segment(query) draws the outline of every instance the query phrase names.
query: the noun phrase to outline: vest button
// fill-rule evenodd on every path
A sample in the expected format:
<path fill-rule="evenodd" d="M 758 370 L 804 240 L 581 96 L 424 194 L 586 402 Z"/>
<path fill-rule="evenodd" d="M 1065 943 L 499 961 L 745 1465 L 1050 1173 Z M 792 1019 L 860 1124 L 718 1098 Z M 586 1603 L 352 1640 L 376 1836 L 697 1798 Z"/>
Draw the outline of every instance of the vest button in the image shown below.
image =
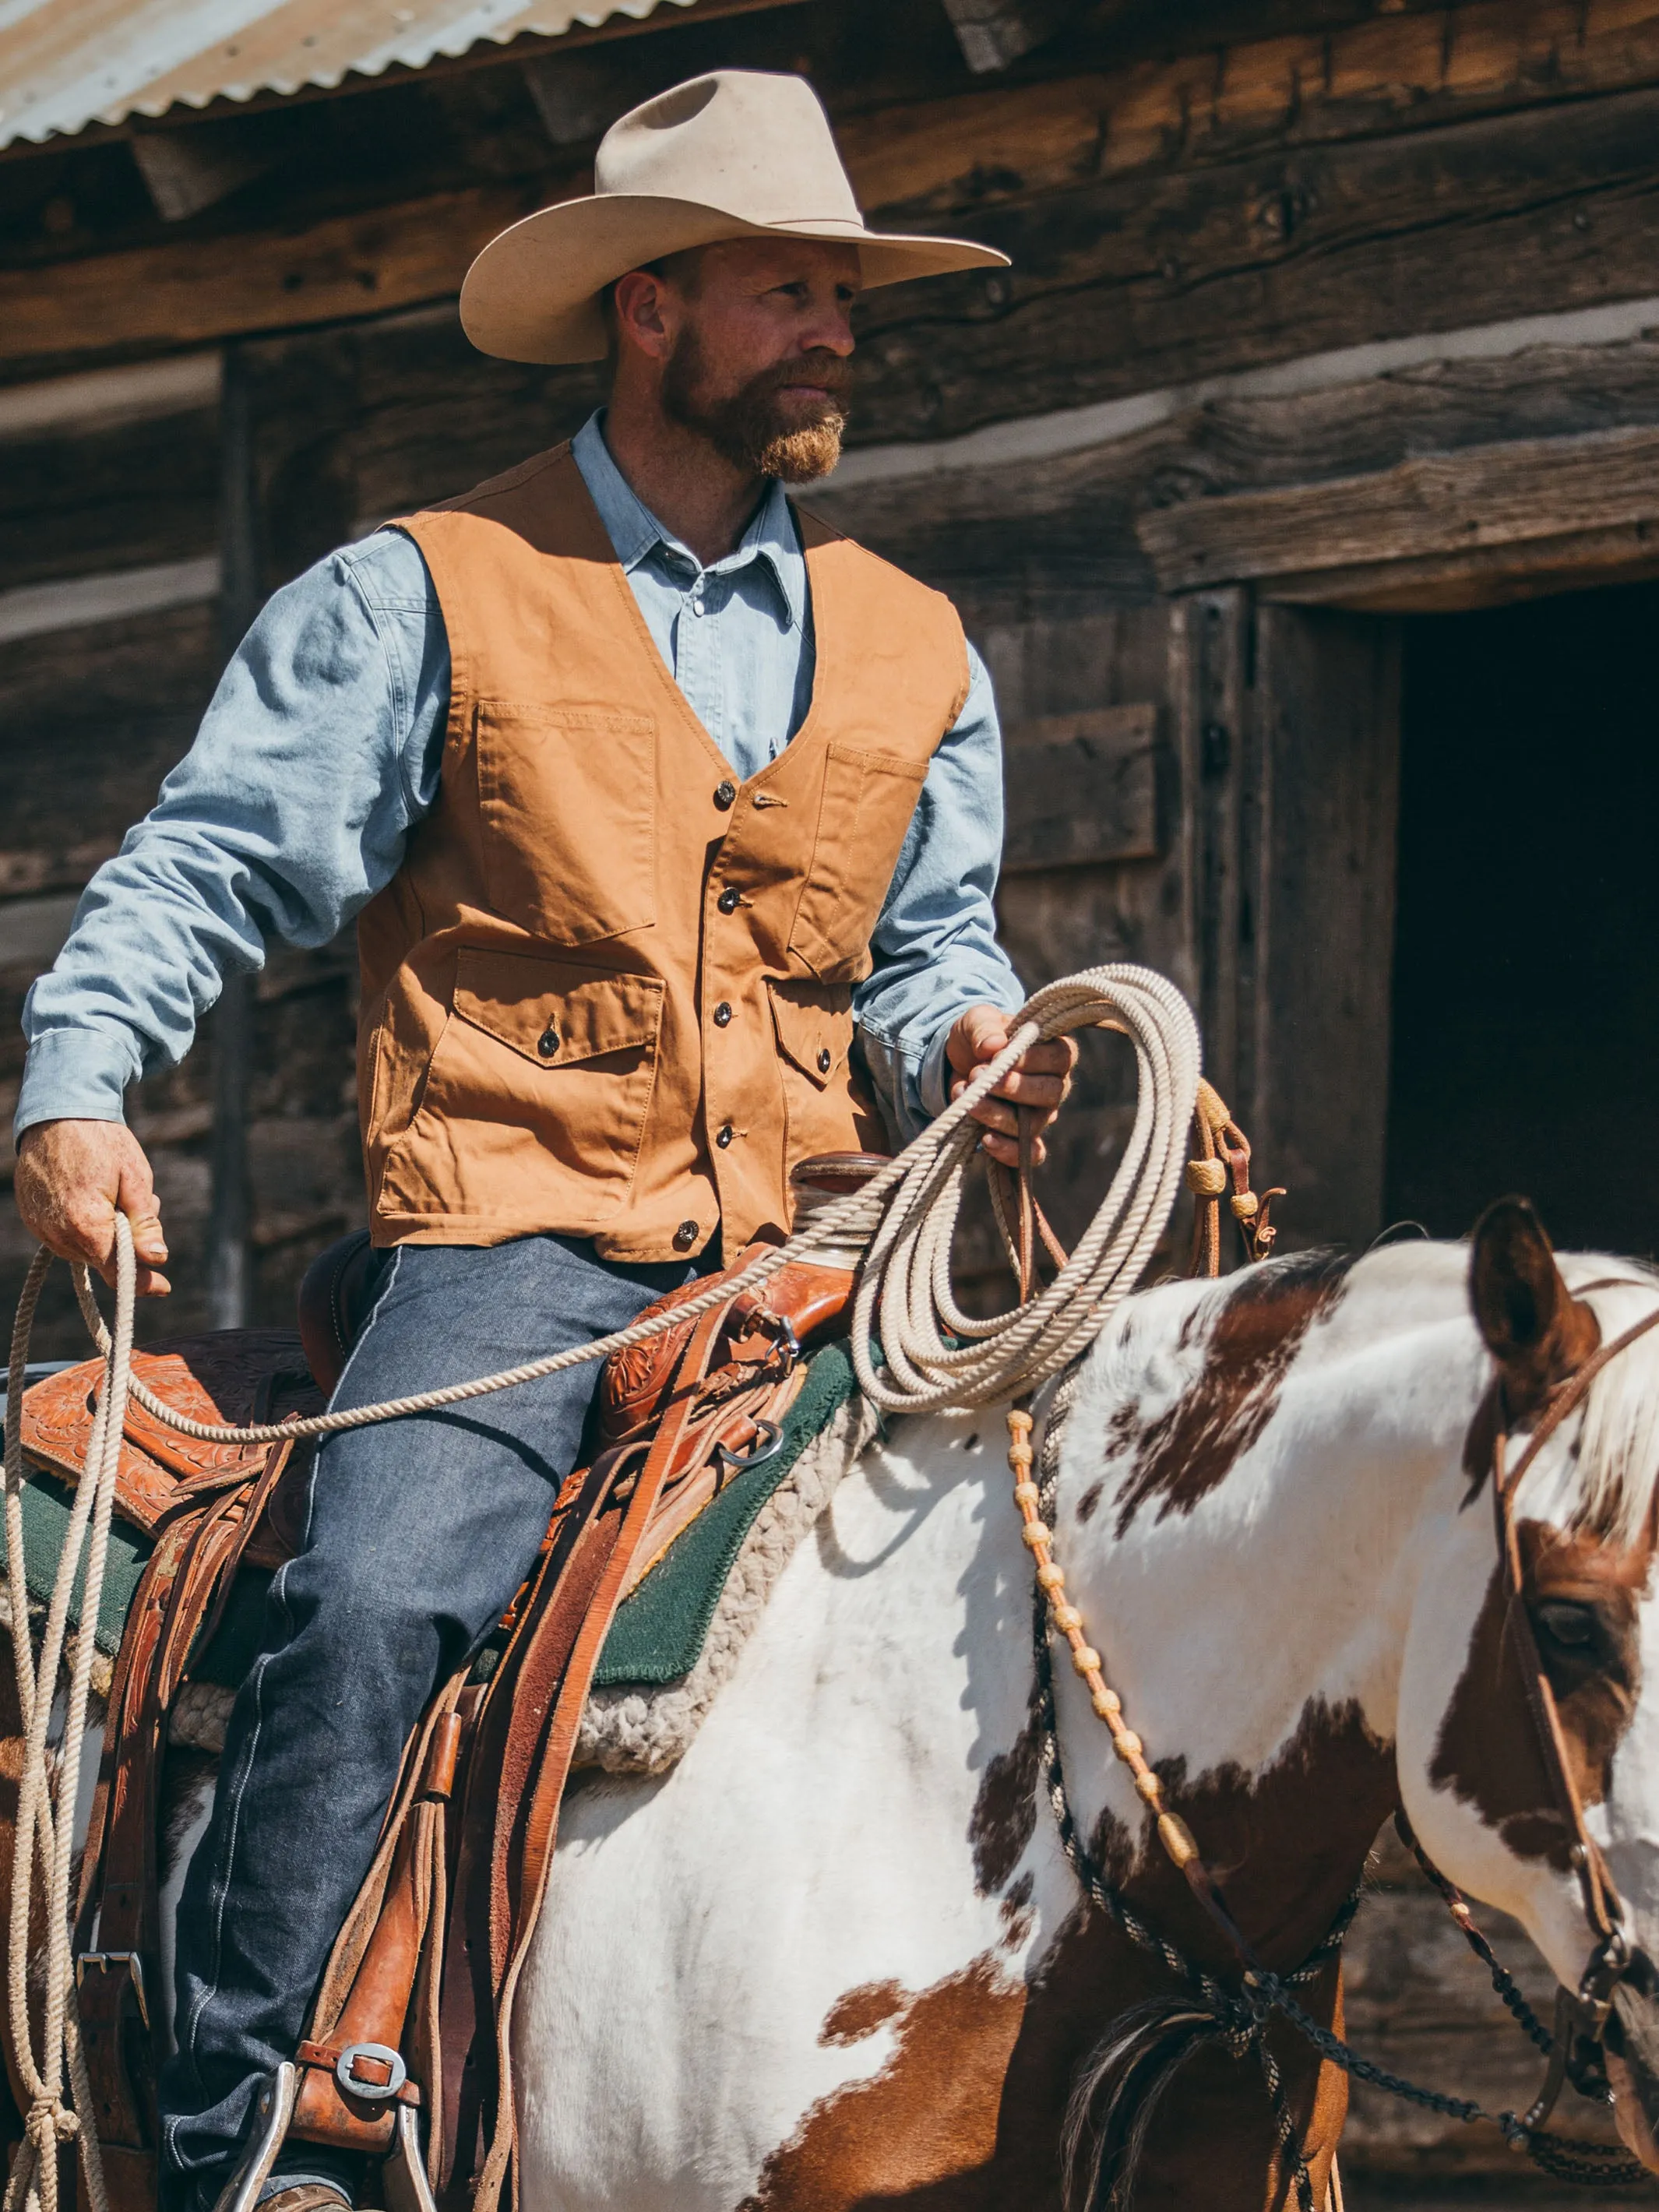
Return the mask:
<path fill-rule="evenodd" d="M 539 1054 L 545 1059 L 550 1059 L 556 1055 L 560 1047 L 560 1039 L 556 1027 L 550 1022 L 538 1042 L 537 1048 Z"/>
<path fill-rule="evenodd" d="M 732 1008 L 728 1002 L 721 1001 L 714 1008 L 713 1017 L 715 1025 L 724 1028 L 732 1020 Z"/>
<path fill-rule="evenodd" d="M 832 1055 L 828 1047 L 819 1049 L 817 1062 L 820 1073 L 829 1073 L 832 1064 Z"/>
<path fill-rule="evenodd" d="M 722 811 L 728 811 L 733 806 L 738 794 L 737 786 L 730 781 L 723 781 L 714 790 L 713 796 L 715 805 Z"/>
<path fill-rule="evenodd" d="M 722 1149 L 728 1147 L 733 1140 L 735 1132 L 732 1125 L 728 1123 L 722 1126 L 717 1134 L 715 1141 L 718 1146 Z"/>
<path fill-rule="evenodd" d="M 675 1232 L 673 1241 L 677 1248 L 687 1250 L 696 1240 L 699 1231 L 699 1224 L 695 1219 L 686 1219 L 680 1224 Z"/>
<path fill-rule="evenodd" d="M 720 913 L 728 915 L 735 911 L 740 902 L 740 895 L 736 888 L 728 886 L 720 896 L 717 903 Z"/>

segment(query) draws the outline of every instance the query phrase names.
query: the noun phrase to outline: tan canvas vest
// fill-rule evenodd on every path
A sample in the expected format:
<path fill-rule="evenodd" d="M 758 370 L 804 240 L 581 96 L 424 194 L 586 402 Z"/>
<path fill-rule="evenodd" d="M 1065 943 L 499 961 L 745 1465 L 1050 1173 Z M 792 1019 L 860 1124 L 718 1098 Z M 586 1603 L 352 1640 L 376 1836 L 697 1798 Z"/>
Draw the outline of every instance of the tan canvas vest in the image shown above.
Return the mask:
<path fill-rule="evenodd" d="M 880 1127 L 853 1080 L 851 984 L 871 971 L 870 942 L 932 756 L 959 713 L 968 684 L 963 635 L 949 602 L 803 514 L 817 650 L 813 702 L 796 738 L 759 774 L 741 784 L 682 696 L 657 649 L 567 445 L 401 525 L 422 548 L 441 603 L 453 659 L 451 705 L 438 805 L 411 837 L 403 868 L 361 917 L 360 1100 L 374 1242 L 484 1244 L 544 1230 L 592 1237 L 604 1256 L 638 1262 L 698 1254 L 722 1225 L 728 1253 L 764 1230 L 788 1228 L 787 1169 L 816 1152 L 880 1144 Z"/>

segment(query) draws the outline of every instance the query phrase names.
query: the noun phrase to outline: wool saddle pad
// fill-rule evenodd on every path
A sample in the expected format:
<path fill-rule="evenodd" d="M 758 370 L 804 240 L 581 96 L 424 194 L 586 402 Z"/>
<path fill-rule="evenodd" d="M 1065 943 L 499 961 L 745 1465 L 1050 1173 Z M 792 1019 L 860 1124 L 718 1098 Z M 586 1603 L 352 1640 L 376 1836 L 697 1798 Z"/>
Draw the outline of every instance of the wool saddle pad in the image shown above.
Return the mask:
<path fill-rule="evenodd" d="M 816 1353 L 783 1424 L 780 1448 L 769 1459 L 740 1472 L 681 1534 L 618 1609 L 599 1662 L 576 1761 L 618 1771 L 659 1771 L 679 1756 L 750 1632 L 777 1575 L 875 1425 L 855 1393 L 851 1360 L 844 1346 L 832 1343 Z M 210 1646 L 193 1659 L 172 1734 L 208 1749 L 219 1748 L 229 1703 L 259 1650 L 270 1572 L 245 1566 Z M 21 1499 L 26 1571 L 31 1603 L 44 1604 L 52 1594 L 70 1520 L 73 1492 L 57 1475 L 32 1468 Z M 112 1528 L 94 1638 L 100 1653 L 115 1655 L 154 1539 L 118 1521 Z M 70 1626 L 80 1627 L 81 1584 L 70 1605 Z"/>

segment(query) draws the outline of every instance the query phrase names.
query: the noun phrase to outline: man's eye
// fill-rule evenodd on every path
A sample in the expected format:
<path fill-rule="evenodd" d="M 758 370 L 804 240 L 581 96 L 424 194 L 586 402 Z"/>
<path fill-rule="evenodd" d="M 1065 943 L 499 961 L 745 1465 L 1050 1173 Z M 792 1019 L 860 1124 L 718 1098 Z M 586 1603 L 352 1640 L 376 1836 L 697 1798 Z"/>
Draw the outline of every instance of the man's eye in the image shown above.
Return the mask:
<path fill-rule="evenodd" d="M 1552 1601 L 1539 1604 L 1534 1610 L 1534 1626 L 1549 1641 L 1564 1649 L 1582 1652 L 1596 1641 L 1597 1619 L 1592 1607 L 1568 1601 Z"/>

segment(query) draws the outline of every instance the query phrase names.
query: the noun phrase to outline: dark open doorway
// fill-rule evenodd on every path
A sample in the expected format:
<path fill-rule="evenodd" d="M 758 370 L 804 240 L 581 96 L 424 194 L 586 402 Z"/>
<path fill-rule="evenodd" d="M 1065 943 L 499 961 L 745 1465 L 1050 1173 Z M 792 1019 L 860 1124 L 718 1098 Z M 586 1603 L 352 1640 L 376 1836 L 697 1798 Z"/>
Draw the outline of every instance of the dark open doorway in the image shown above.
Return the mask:
<path fill-rule="evenodd" d="M 1490 1199 L 1512 1190 L 1532 1195 L 1558 1244 L 1645 1255 L 1659 1252 L 1659 725 L 1654 660 L 1659 630 L 1659 585 L 1642 584 L 1476 612 L 1416 618 L 1406 623 L 1398 902 L 1387 1177 L 1388 1218 L 1420 1220 L 1434 1236 L 1462 1235 Z"/>

